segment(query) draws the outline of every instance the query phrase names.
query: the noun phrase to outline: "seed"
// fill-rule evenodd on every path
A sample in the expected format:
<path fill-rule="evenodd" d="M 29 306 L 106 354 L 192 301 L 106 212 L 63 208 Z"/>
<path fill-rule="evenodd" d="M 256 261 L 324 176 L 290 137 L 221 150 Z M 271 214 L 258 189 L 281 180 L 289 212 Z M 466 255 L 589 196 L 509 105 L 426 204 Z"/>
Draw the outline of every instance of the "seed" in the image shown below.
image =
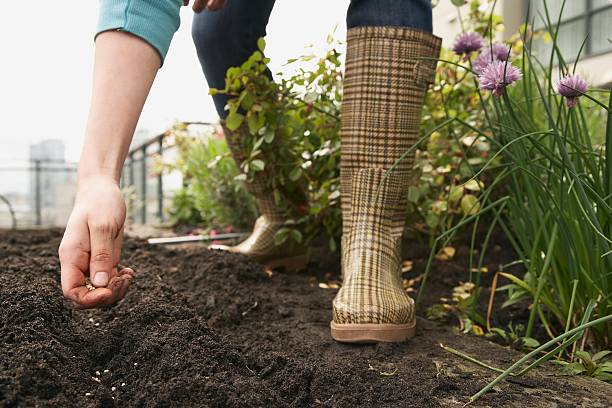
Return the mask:
<path fill-rule="evenodd" d="M 106 369 L 102 372 L 107 373 L 109 373 L 109 371 L 110 370 Z"/>
<path fill-rule="evenodd" d="M 126 386 L 126 383 L 122 383 L 121 386 L 124 387 Z"/>
<path fill-rule="evenodd" d="M 139 363 L 134 363 L 134 366 L 137 366 L 138 364 Z"/>
<path fill-rule="evenodd" d="M 89 322 L 93 323 L 94 321 L 94 319 L 93 318 L 89 318 Z"/>
<path fill-rule="evenodd" d="M 86 397 L 90 397 L 92 394 L 88 392 L 86 393 L 85 394 Z"/>
<path fill-rule="evenodd" d="M 96 377 L 91 377 L 93 381 L 98 382 L 96 383 L 101 383 L 100 379 Z"/>
<path fill-rule="evenodd" d="M 99 325 L 100 327 L 100 323 L 95 323 L 94 326 L 98 327 Z"/>
<path fill-rule="evenodd" d="M 100 372 L 98 371 L 95 372 L 96 376 L 100 376 Z"/>
<path fill-rule="evenodd" d="M 116 387 L 112 386 L 114 387 L 111 387 L 111 391 L 116 391 Z"/>

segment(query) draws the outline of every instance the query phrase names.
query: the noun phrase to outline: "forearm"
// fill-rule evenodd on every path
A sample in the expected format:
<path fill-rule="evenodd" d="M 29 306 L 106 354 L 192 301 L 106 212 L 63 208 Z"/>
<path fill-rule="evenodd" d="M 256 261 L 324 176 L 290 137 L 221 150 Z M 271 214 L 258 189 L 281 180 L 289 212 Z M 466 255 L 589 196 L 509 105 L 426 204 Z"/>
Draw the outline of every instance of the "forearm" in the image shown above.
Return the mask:
<path fill-rule="evenodd" d="M 80 180 L 94 176 L 103 175 L 111 177 L 118 182 L 126 155 L 144 104 L 160 64 L 160 57 L 157 51 L 142 39 L 124 32 L 110 31 L 99 35 L 96 42 L 95 62 L 91 105 L 85 133 L 85 138 L 78 172 Z"/>

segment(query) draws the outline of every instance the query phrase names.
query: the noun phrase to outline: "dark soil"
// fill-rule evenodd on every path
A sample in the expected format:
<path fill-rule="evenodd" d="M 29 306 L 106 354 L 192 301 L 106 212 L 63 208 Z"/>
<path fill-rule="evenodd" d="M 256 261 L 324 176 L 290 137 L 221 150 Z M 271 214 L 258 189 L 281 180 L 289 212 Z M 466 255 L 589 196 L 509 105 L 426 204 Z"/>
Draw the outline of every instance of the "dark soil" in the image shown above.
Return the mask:
<path fill-rule="evenodd" d="M 111 310 L 73 311 L 62 299 L 59 284 L 59 264 L 56 254 L 61 231 L 4 232 L 0 232 L 0 406 L 169 407 L 460 407 L 495 375 L 440 349 L 440 342 L 478 357 L 493 365 L 504 367 L 519 356 L 518 352 L 473 336 L 460 334 L 450 327 L 419 318 L 417 336 L 405 344 L 345 345 L 334 342 L 329 335 L 330 304 L 336 290 L 319 288 L 319 283 L 337 278 L 337 258 L 321 253 L 306 274 L 274 272 L 271 276 L 244 257 L 208 251 L 203 247 L 168 248 L 150 247 L 142 240 L 127 239 L 122 263 L 136 269 L 137 281 L 125 300 Z M 474 406 L 559 407 L 606 407 L 612 405 L 612 386 L 584 377 L 564 377 L 548 366 L 521 378 L 503 382 Z M 464 261 L 438 263 L 430 279 L 420 313 L 450 291 L 465 274 Z M 411 278 L 422 272 L 425 260 L 414 247 L 407 250 L 414 263 Z M 508 260 L 500 249 L 489 266 Z M 457 257 L 464 260 L 467 250 L 459 247 Z"/>

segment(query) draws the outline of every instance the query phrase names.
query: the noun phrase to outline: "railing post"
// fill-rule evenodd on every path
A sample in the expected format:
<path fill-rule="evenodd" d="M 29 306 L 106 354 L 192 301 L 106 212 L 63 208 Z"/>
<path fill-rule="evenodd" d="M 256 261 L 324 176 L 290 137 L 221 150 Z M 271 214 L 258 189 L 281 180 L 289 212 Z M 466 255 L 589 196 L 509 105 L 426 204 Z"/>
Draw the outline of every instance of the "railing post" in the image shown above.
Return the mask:
<path fill-rule="evenodd" d="M 146 184 L 147 180 L 147 172 L 146 155 L 146 151 L 147 147 L 145 144 L 142 148 L 142 166 L 141 168 L 142 172 L 141 176 L 142 190 L 142 205 L 141 212 L 142 224 L 146 224 L 147 212 L 147 188 Z"/>
<path fill-rule="evenodd" d="M 133 222 L 134 220 L 134 211 L 133 213 L 134 205 L 134 195 L 136 191 L 135 188 L 135 183 L 134 160 L 134 153 L 130 151 L 129 156 L 129 166 L 128 170 L 129 174 L 129 185 L 132 190 L 131 194 L 129 195 L 128 202 L 129 213 Z"/>
<path fill-rule="evenodd" d="M 160 162 L 160 169 L 159 173 L 157 177 L 157 184 L 158 206 L 158 217 L 161 224 L 164 220 L 163 207 L 163 179 L 162 175 L 163 171 L 163 139 L 164 135 L 163 134 L 159 136 L 158 143 L 158 150 Z"/>
<path fill-rule="evenodd" d="M 35 169 L 34 167 L 35 173 L 35 226 L 42 226 L 42 214 L 41 191 L 41 160 L 34 160 Z"/>

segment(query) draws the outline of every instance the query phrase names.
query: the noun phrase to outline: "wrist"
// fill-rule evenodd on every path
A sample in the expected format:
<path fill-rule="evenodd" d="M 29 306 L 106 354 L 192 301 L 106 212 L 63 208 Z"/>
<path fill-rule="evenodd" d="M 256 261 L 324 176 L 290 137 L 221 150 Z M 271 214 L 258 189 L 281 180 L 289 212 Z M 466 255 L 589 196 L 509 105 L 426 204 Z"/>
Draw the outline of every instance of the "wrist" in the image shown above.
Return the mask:
<path fill-rule="evenodd" d="M 81 161 L 78 166 L 77 175 L 77 181 L 88 179 L 97 178 L 104 178 L 111 179 L 118 184 L 120 180 L 121 176 L 121 167 L 116 166 L 102 165 L 104 164 L 98 165 L 90 163 L 84 163 Z"/>
<path fill-rule="evenodd" d="M 79 190 L 86 186 L 94 185 L 100 183 L 111 183 L 119 186 L 120 177 L 115 171 L 107 169 L 101 169 L 83 168 L 82 169 L 80 165 L 77 172 L 77 189 Z"/>

